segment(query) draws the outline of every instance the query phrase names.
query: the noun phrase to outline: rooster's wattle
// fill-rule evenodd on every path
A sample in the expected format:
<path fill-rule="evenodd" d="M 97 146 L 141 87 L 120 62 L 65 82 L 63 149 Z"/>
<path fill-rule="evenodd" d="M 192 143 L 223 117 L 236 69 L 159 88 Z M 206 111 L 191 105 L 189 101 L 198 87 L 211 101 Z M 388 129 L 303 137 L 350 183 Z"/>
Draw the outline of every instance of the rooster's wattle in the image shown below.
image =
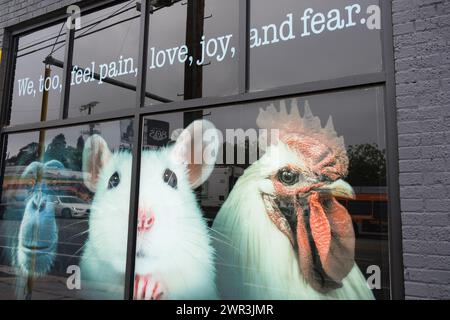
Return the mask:
<path fill-rule="evenodd" d="M 331 118 L 323 129 L 320 120 L 312 114 L 309 105 L 305 106 L 304 117 L 300 116 L 295 98 L 289 114 L 286 109 L 285 102 L 281 102 L 279 112 L 273 104 L 261 112 L 256 122 L 261 129 L 278 130 L 278 139 L 272 141 L 265 154 L 245 171 L 219 212 L 214 222 L 218 285 L 220 293 L 224 299 L 373 299 L 373 295 L 354 260 L 355 240 L 351 217 L 336 198 L 354 198 L 353 188 L 342 179 L 347 175 L 348 159 L 343 138 L 337 136 Z"/>

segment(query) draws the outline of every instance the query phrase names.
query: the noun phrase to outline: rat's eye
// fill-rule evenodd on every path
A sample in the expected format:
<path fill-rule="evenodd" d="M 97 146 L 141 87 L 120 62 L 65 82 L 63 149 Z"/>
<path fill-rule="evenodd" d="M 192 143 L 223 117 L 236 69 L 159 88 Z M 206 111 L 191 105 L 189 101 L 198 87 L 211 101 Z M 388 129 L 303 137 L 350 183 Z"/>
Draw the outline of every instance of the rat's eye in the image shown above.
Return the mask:
<path fill-rule="evenodd" d="M 299 181 L 299 173 L 289 168 L 284 168 L 278 172 L 278 180 L 287 186 L 291 186 L 295 184 Z"/>
<path fill-rule="evenodd" d="M 118 186 L 120 182 L 120 178 L 118 172 L 115 172 L 111 177 L 108 184 L 108 189 L 112 189 L 117 187 Z"/>
<path fill-rule="evenodd" d="M 177 177 L 175 173 L 169 169 L 166 169 L 163 176 L 164 182 L 168 184 L 171 187 L 175 189 L 177 189 Z"/>

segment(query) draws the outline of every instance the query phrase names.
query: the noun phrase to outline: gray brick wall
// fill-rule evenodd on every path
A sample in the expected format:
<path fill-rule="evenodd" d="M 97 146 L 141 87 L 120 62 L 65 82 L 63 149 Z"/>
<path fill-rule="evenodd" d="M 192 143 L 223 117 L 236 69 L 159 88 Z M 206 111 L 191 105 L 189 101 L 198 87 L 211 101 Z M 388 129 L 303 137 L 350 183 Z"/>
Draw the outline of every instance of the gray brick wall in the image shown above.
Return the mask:
<path fill-rule="evenodd" d="M 437 299 L 450 298 L 450 0 L 393 0 L 393 12 L 398 119 L 401 198 L 406 297 L 412 299 Z"/>
<path fill-rule="evenodd" d="M 450 0 L 393 0 L 393 11 L 399 142 L 401 199 L 404 246 L 405 283 L 406 297 L 413 299 L 436 298 L 450 298 L 450 129 Z M 61 8 L 79 1 L 71 0 L 0 0 L 0 47 L 3 47 L 3 33 L 4 28 Z"/>

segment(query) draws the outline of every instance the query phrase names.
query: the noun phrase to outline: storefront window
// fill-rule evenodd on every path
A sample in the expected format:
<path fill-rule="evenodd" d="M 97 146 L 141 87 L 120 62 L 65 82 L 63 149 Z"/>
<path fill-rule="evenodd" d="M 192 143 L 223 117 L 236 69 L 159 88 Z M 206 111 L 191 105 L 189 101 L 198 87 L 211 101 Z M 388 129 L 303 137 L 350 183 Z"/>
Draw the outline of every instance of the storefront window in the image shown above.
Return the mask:
<path fill-rule="evenodd" d="M 62 98 L 66 29 L 62 23 L 19 37 L 15 63 L 9 127 L 1 130 L 2 182 L 0 213 L 0 298 L 23 299 L 124 299 L 128 286 L 134 290 L 134 300 L 185 299 L 387 299 L 391 295 L 388 238 L 388 210 L 394 200 L 388 196 L 385 124 L 385 83 L 366 83 L 355 75 L 384 74 L 382 60 L 381 26 L 379 0 L 299 1 L 250 0 L 249 12 L 238 11 L 247 6 L 238 0 L 146 1 L 151 10 L 143 14 L 144 1 L 116 1 L 112 7 L 82 12 L 82 27 L 74 31 L 73 56 L 67 95 Z M 248 12 L 250 31 L 248 58 L 240 46 Z M 149 17 L 148 48 L 139 53 L 144 39 L 140 29 L 146 13 Z M 344 79 L 348 86 L 326 89 L 315 81 Z M 137 207 L 137 234 L 129 235 L 130 207 Z M 138 166 L 133 168 L 132 146 L 142 134 L 142 148 L 136 150 Z M 145 91 L 145 109 L 138 105 L 137 92 Z M 136 236 L 136 252 L 127 251 L 131 236 Z M 125 278 L 125 273 L 134 264 L 134 279 Z M 307 92 L 294 85 L 310 83 Z M 131 191 L 139 186 L 138 203 Z M 223 99 L 192 100 L 208 97 L 228 97 Z M 133 132 L 141 120 L 142 132 Z M 85 122 L 83 115 L 96 115 Z M 69 101 L 63 111 L 61 101 Z"/>
<path fill-rule="evenodd" d="M 165 102 L 185 100 L 204 97 L 221 96 L 236 94 L 238 90 L 238 56 L 239 28 L 238 19 L 239 0 L 228 1 L 208 0 L 178 2 L 169 7 L 163 7 L 154 11 L 150 17 L 147 81 L 147 105 Z"/>
<path fill-rule="evenodd" d="M 52 299 L 123 298 L 125 269 L 131 164 L 130 144 L 131 120 L 95 124 L 7 136 L 8 144 L 0 210 L 0 266 L 1 270 L 0 293 L 2 299 Z M 40 145 L 41 140 L 46 142 Z"/>
<path fill-rule="evenodd" d="M 322 1 L 308 0 L 304 1 L 288 0 L 280 0 L 276 2 L 268 0 L 252 0 L 251 5 L 250 75 L 250 90 L 255 91 L 296 84 L 368 73 L 378 72 L 382 70 L 381 29 L 381 18 L 378 0 L 352 1 L 354 0 Z"/>
<path fill-rule="evenodd" d="M 134 107 L 136 103 L 136 89 L 138 72 L 139 28 L 140 14 L 137 9 L 135 1 L 129 1 L 88 15 L 82 18 L 86 26 L 75 33 L 73 68 L 71 78 L 71 87 L 69 117 L 75 117 Z"/>
<path fill-rule="evenodd" d="M 48 57 L 64 61 L 65 37 L 65 28 L 59 24 L 19 38 L 18 49 L 16 55 L 16 63 L 14 73 L 10 120 L 11 125 L 37 122 L 58 119 L 60 112 L 60 104 L 63 78 L 61 69 L 50 64 Z"/>
<path fill-rule="evenodd" d="M 387 204 L 383 89 L 369 88 L 195 111 L 197 118 L 193 123 L 192 113 L 181 113 L 153 116 L 144 119 L 144 146 L 142 160 L 135 287 L 135 299 L 211 299 L 215 297 L 227 299 L 385 299 L 389 297 L 389 267 L 387 261 Z M 380 271 L 380 285 L 369 290 L 366 281 L 372 274 L 374 268 Z M 321 235 L 317 234 L 321 219 L 330 228 Z M 327 237 L 326 251 L 319 246 Z"/>

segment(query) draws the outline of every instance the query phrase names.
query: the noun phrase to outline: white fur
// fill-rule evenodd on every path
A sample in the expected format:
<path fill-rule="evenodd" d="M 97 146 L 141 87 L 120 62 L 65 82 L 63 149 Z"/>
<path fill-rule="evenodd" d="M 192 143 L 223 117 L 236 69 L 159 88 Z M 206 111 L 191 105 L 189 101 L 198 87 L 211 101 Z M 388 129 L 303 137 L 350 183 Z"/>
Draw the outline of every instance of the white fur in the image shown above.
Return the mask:
<path fill-rule="evenodd" d="M 157 151 L 146 151 L 142 152 L 140 190 L 140 207 L 150 208 L 156 218 L 151 232 L 139 235 L 136 252 L 137 256 L 135 270 L 136 274 L 145 275 L 150 274 L 163 286 L 165 299 L 217 299 L 215 280 L 214 251 L 210 242 L 209 232 L 192 189 L 186 164 L 180 162 L 174 152 L 178 144 L 173 147 Z M 132 158 L 130 153 L 114 153 L 101 171 L 91 211 L 89 237 L 82 259 L 81 270 L 83 276 L 91 285 L 88 290 L 95 290 L 87 293 L 96 298 L 121 298 L 123 293 L 130 191 L 131 162 Z M 176 174 L 178 181 L 177 189 L 173 189 L 163 181 L 163 175 L 166 169 L 170 169 Z M 122 181 L 116 189 L 107 190 L 109 179 L 117 171 Z M 209 177 L 203 173 L 202 182 Z"/>
<path fill-rule="evenodd" d="M 284 156 L 273 157 L 274 153 L 281 155 L 286 155 L 287 149 L 281 144 L 276 147 L 272 147 L 264 157 L 247 169 L 236 185 L 214 221 L 213 229 L 222 235 L 221 239 L 213 242 L 217 252 L 217 268 L 219 293 L 223 299 L 360 299 L 373 299 L 373 295 L 366 283 L 364 277 L 356 265 L 343 281 L 343 287 L 325 294 L 321 294 L 310 287 L 303 278 L 299 269 L 298 258 L 291 244 L 286 236 L 280 232 L 267 215 L 261 195 L 261 188 L 271 191 L 265 179 L 277 168 L 283 167 L 283 159 L 292 159 Z"/>
<path fill-rule="evenodd" d="M 145 258 L 137 259 L 136 272 L 142 274 L 150 273 L 160 280 L 167 290 L 169 299 L 212 299 L 216 297 L 213 251 L 209 238 L 208 229 L 194 195 L 192 191 L 185 166 L 174 161 L 169 149 L 157 153 L 147 152 L 143 153 L 143 168 L 141 178 L 141 204 L 150 206 L 156 215 L 153 230 L 138 240 L 137 251 L 141 250 L 146 254 Z M 168 168 L 178 176 L 178 186 L 175 190 L 162 181 L 163 173 Z M 152 188 L 144 187 L 150 180 Z"/>

